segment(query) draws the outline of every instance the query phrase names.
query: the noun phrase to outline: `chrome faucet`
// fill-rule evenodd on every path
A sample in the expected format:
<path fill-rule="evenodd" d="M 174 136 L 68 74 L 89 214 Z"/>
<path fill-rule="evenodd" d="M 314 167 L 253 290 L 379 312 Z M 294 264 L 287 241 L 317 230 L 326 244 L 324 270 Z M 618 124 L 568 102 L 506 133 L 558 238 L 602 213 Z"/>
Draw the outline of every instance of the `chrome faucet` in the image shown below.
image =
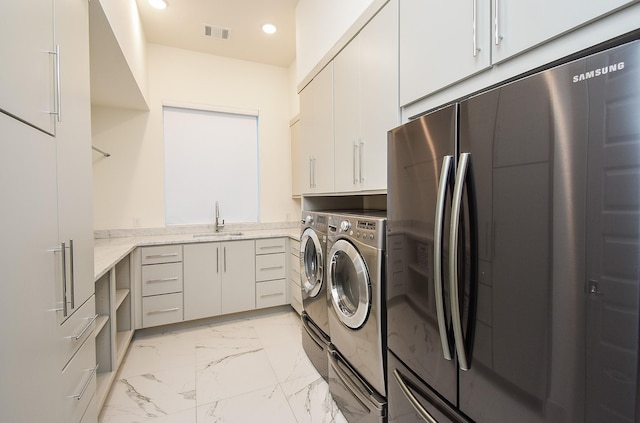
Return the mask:
<path fill-rule="evenodd" d="M 224 219 L 222 220 L 222 224 L 219 223 L 220 212 L 219 211 L 219 203 L 217 200 L 215 203 L 215 232 L 217 232 L 220 230 L 218 229 L 224 228 Z"/>

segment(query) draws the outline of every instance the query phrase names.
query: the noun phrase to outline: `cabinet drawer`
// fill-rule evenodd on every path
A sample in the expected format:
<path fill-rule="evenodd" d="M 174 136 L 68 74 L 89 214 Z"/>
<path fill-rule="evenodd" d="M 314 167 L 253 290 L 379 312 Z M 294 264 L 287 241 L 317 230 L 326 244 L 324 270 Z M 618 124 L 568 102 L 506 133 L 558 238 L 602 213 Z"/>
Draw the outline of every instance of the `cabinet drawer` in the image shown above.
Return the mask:
<path fill-rule="evenodd" d="M 182 261 L 182 245 L 163 245 L 165 246 L 143 247 L 141 250 L 141 263 L 142 265 L 163 263 L 180 262 Z"/>
<path fill-rule="evenodd" d="M 300 285 L 300 263 L 298 258 L 292 255 L 291 254 L 290 259 L 289 278 L 293 280 L 297 281 L 298 285 Z"/>
<path fill-rule="evenodd" d="M 272 254 L 256 256 L 256 282 L 286 278 L 286 266 L 285 253 L 281 253 L 277 254 Z"/>
<path fill-rule="evenodd" d="M 266 282 L 256 283 L 256 308 L 262 308 L 286 304 L 286 279 L 280 279 Z"/>
<path fill-rule="evenodd" d="M 295 300 L 302 304 L 302 295 L 301 286 L 294 281 L 290 281 L 290 287 L 289 285 L 290 293 L 290 297 L 292 301 Z"/>
<path fill-rule="evenodd" d="M 298 258 L 299 258 L 300 250 L 300 242 L 301 241 L 297 240 L 290 239 L 290 251 L 292 255 Z"/>
<path fill-rule="evenodd" d="M 95 340 L 94 336 L 90 336 L 69 363 L 62 371 L 63 407 L 63 414 L 65 417 L 65 422 L 74 423 L 79 422 L 96 391 L 96 355 Z"/>
<path fill-rule="evenodd" d="M 179 292 L 183 292 L 183 263 L 168 263 L 161 264 L 142 266 L 142 296 L 147 296 Z"/>
<path fill-rule="evenodd" d="M 168 294 L 142 298 L 142 318 L 143 328 L 173 323 L 179 322 L 183 320 L 183 293 L 176 293 L 172 294 Z"/>
<path fill-rule="evenodd" d="M 61 357 L 62 361 L 60 365 L 61 370 L 66 365 L 76 352 L 83 344 L 86 339 L 94 332 L 96 316 L 95 307 L 95 297 L 92 295 L 83 305 L 60 326 L 60 335 L 62 339 L 63 349 L 63 353 Z"/>
<path fill-rule="evenodd" d="M 260 239 L 256 240 L 256 255 L 268 254 L 279 253 L 284 253 L 286 250 L 286 238 L 270 238 L 268 239 Z"/>

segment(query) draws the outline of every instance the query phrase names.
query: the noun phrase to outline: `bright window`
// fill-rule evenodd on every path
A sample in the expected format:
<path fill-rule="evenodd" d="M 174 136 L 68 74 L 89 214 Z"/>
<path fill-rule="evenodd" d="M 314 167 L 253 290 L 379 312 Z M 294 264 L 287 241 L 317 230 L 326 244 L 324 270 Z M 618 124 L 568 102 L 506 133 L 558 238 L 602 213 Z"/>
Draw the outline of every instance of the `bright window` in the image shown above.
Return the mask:
<path fill-rule="evenodd" d="M 257 114 L 245 114 L 177 107 L 163 106 L 165 161 L 165 201 L 167 225 L 210 224 L 215 221 L 215 202 L 218 201 L 220 206 L 220 216 L 226 223 L 237 222 L 257 222 L 259 217 L 259 207 Z"/>

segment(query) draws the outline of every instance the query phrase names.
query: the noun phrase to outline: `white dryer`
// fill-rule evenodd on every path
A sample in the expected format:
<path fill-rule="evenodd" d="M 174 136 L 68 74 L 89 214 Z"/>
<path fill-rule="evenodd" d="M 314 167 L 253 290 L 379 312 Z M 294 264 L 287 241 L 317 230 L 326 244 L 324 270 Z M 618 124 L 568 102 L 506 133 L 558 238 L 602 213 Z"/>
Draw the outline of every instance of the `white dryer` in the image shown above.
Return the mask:
<path fill-rule="evenodd" d="M 327 215 L 320 212 L 312 212 L 302 211 L 302 230 L 300 242 L 300 271 L 303 305 L 302 322 L 303 326 L 302 341 L 303 347 L 308 357 L 325 380 L 328 378 L 328 349 L 330 341 L 328 317 L 328 302 L 325 266 L 327 230 Z"/>
<path fill-rule="evenodd" d="M 327 266 L 327 278 L 330 302 L 329 323 L 332 347 L 329 358 L 329 386 L 331 394 L 348 421 L 369 422 L 385 422 L 386 408 L 386 392 L 385 369 L 386 357 L 385 326 L 386 322 L 384 284 L 385 272 L 385 246 L 386 212 L 365 212 L 368 214 L 348 213 L 332 213 L 328 217 Z"/>

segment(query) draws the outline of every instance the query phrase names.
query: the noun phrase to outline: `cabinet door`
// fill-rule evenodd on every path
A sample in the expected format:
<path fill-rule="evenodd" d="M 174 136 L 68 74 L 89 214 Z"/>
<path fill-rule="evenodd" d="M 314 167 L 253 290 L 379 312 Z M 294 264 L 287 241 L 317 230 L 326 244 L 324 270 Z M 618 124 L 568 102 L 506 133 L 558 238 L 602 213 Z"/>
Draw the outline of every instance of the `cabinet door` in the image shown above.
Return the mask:
<path fill-rule="evenodd" d="M 361 143 L 360 128 L 361 117 L 360 90 L 360 37 L 358 36 L 351 41 L 334 59 L 334 77 L 333 90 L 335 117 L 334 115 L 335 135 L 334 139 L 335 145 L 335 192 L 341 192 L 358 191 L 360 187 L 360 147 Z"/>
<path fill-rule="evenodd" d="M 255 309 L 255 245 L 253 240 L 247 240 L 245 241 L 233 241 L 222 243 L 221 259 L 222 277 L 222 313 L 225 314 L 242 311 Z"/>
<path fill-rule="evenodd" d="M 360 64 L 360 135 L 358 176 L 361 190 L 386 190 L 387 186 L 387 132 L 399 124 L 400 114 L 398 96 L 398 0 L 391 0 L 367 25 L 359 34 L 361 55 Z"/>
<path fill-rule="evenodd" d="M 84 303 L 94 292 L 94 281 L 92 183 L 90 92 L 88 3 L 84 0 L 69 0 L 58 6 L 55 11 L 56 25 L 56 42 L 60 47 L 61 102 L 61 116 L 56 128 L 57 151 L 57 161 L 59 241 L 65 242 L 67 249 L 67 293 L 68 315 L 70 315 Z M 62 320 L 67 318 L 60 313 Z M 73 250 L 69 248 L 72 242 Z"/>
<path fill-rule="evenodd" d="M 331 62 L 300 92 L 300 118 L 301 156 L 301 180 L 305 181 L 302 185 L 303 194 L 312 193 L 329 193 L 334 191 L 334 137 L 333 114 L 333 62 Z"/>
<path fill-rule="evenodd" d="M 53 134 L 55 129 L 54 116 L 50 114 L 54 109 L 54 69 L 55 57 L 50 53 L 54 51 L 53 12 L 54 0 L 35 0 L 27 2 L 13 1 L 0 1 L 0 14 L 2 21 L 0 28 L 0 37 L 3 41 L 0 45 L 0 62 L 3 66 L 0 76 L 0 110 L 5 112 L 45 132 Z"/>
<path fill-rule="evenodd" d="M 631 0 L 543 0 L 532 2 L 513 0 L 492 0 L 492 6 L 497 14 L 491 21 L 493 25 L 491 29 L 493 49 L 493 62 L 497 63 L 512 56 L 558 36 L 570 30 L 617 9 L 636 2 Z"/>
<path fill-rule="evenodd" d="M 300 130 L 299 117 L 290 125 L 291 163 L 291 188 L 293 197 L 299 197 L 302 192 L 302 185 L 303 181 L 301 177 L 302 173 L 301 168 L 301 161 L 303 160 L 300 144 Z"/>
<path fill-rule="evenodd" d="M 221 315 L 221 280 L 222 270 L 220 260 L 222 247 L 220 243 L 204 243 L 198 244 L 185 245 L 183 255 L 184 277 L 184 319 L 189 320 Z"/>
<path fill-rule="evenodd" d="M 400 6 L 400 105 L 406 105 L 442 88 L 482 70 L 490 66 L 490 0 L 453 0 L 446 2 L 439 2 L 432 0 L 402 0 Z M 531 20 L 531 25 L 535 25 L 534 32 L 539 32 L 540 20 Z M 540 2 L 530 2 L 536 5 Z"/>
<path fill-rule="evenodd" d="M 0 347 L 0 374 L 2 378 L 3 393 L 0 397 L 0 422 L 60 422 L 59 382 L 61 375 L 61 342 L 54 310 L 60 306 L 55 297 L 55 263 L 60 257 L 59 252 L 54 252 L 57 242 L 56 171 L 56 147 L 52 138 L 0 112 L 0 131 L 2 138 L 0 145 L 0 197 L 3 205 L 0 214 L 4 223 L 0 261 L 4 281 L 0 298 L 0 319 L 3 323 Z"/>

